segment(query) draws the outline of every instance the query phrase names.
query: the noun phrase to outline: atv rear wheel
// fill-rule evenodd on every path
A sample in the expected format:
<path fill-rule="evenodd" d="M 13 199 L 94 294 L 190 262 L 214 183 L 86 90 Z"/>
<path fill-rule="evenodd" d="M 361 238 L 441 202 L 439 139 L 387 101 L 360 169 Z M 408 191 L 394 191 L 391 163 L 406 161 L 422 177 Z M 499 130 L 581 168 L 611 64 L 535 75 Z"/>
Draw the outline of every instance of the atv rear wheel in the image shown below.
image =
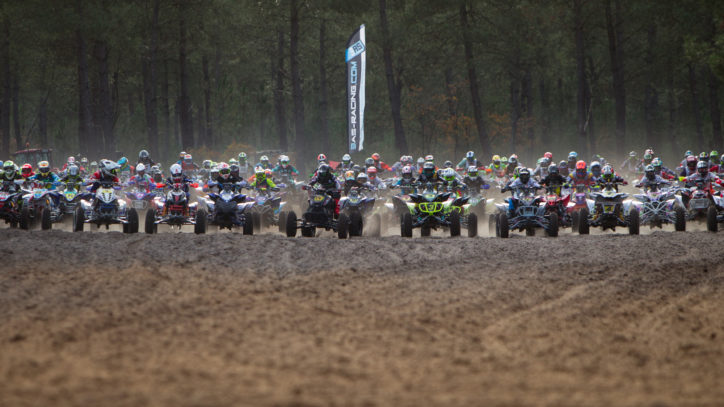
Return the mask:
<path fill-rule="evenodd" d="M 26 230 L 30 229 L 31 222 L 30 213 L 29 203 L 25 203 L 21 209 L 19 225 L 21 229 Z"/>
<path fill-rule="evenodd" d="M 711 204 L 708 208 L 707 213 L 707 229 L 708 231 L 716 233 L 718 230 L 718 225 L 717 218 L 718 214 L 715 206 Z"/>
<path fill-rule="evenodd" d="M 285 211 L 280 211 L 278 217 L 278 226 L 279 232 L 284 233 L 286 229 L 286 222 L 287 212 Z"/>
<path fill-rule="evenodd" d="M 198 209 L 196 213 L 195 219 L 194 232 L 196 234 L 205 234 L 207 229 L 207 225 L 208 215 L 204 209 Z"/>
<path fill-rule="evenodd" d="M 44 230 L 48 230 L 52 229 L 51 212 L 51 210 L 47 207 L 46 207 L 41 210 L 41 229 Z"/>
<path fill-rule="evenodd" d="M 467 227 L 468 237 L 476 237 L 478 232 L 478 218 L 476 214 L 471 212 L 468 216 L 467 223 Z"/>
<path fill-rule="evenodd" d="M 351 232 L 348 234 L 350 227 L 350 219 L 345 213 L 341 213 L 338 218 L 337 223 L 337 232 L 339 239 L 347 239 L 348 235 L 352 236 Z"/>
<path fill-rule="evenodd" d="M 144 224 L 144 229 L 145 233 L 150 234 L 156 233 L 157 231 L 157 226 L 155 223 L 155 210 L 151 208 L 147 210 L 145 217 Z"/>
<path fill-rule="evenodd" d="M 503 212 L 503 213 L 498 214 L 496 223 L 497 227 L 496 236 L 503 238 L 509 238 L 509 224 L 507 214 Z"/>
<path fill-rule="evenodd" d="M 588 222 L 589 213 L 588 208 L 581 208 L 578 213 L 579 213 L 578 222 L 578 231 L 580 235 L 586 235 L 590 234 L 590 225 Z"/>
<path fill-rule="evenodd" d="M 253 235 L 254 231 L 254 226 L 252 218 L 253 217 L 249 214 L 244 214 L 244 219 L 242 231 L 243 235 Z"/>
<path fill-rule="evenodd" d="M 134 207 L 128 210 L 127 218 L 128 222 L 128 233 L 138 233 L 139 227 L 139 219 L 138 214 Z"/>
<path fill-rule="evenodd" d="M 686 213 L 684 208 L 680 206 L 677 205 L 675 208 L 675 230 L 678 231 L 685 231 L 686 229 Z"/>
<path fill-rule="evenodd" d="M 295 237 L 297 230 L 297 217 L 295 212 L 291 211 L 286 215 L 285 222 L 285 232 L 287 237 Z"/>
<path fill-rule="evenodd" d="M 401 236 L 411 238 L 412 236 L 412 215 L 409 213 L 404 213 L 401 218 Z"/>
<path fill-rule="evenodd" d="M 547 231 L 546 229 L 547 234 L 551 237 L 557 237 L 559 233 L 559 223 L 558 214 L 556 213 L 551 213 L 549 216 L 549 225 Z"/>
<path fill-rule="evenodd" d="M 633 208 L 629 210 L 628 223 L 629 235 L 639 235 L 640 223 L 640 218 L 638 209 Z"/>
<path fill-rule="evenodd" d="M 450 233 L 451 237 L 455 237 L 460 236 L 461 232 L 460 212 L 458 210 L 454 210 L 451 212 L 450 219 Z"/>
<path fill-rule="evenodd" d="M 85 216 L 84 212 L 80 206 L 78 207 L 77 207 L 74 213 L 73 222 L 73 232 L 82 232 L 84 228 L 84 216 Z"/>
<path fill-rule="evenodd" d="M 572 232 L 574 233 L 578 232 L 580 216 L 579 211 L 575 211 L 571 212 L 570 217 L 571 215 L 571 224 Z"/>

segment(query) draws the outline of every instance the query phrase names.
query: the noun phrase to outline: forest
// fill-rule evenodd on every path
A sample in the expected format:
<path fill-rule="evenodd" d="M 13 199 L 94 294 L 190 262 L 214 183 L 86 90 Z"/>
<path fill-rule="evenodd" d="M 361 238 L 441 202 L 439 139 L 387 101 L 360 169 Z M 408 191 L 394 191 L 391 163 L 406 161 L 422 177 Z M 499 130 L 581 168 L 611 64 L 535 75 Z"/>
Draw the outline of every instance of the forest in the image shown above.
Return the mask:
<path fill-rule="evenodd" d="M 597 152 L 615 158 L 650 147 L 668 160 L 679 160 L 684 150 L 724 149 L 721 110 L 724 75 L 724 2 L 713 0 L 368 0 L 57 0 L 4 0 L 0 6 L 0 159 L 25 146 L 54 148 L 58 157 L 70 154 L 115 158 L 123 154 L 132 159 L 145 147 L 153 157 L 168 160 L 184 149 L 204 158 L 225 159 L 241 151 L 276 149 L 290 152 L 297 163 L 310 162 L 320 151 L 337 160 L 347 150 L 346 75 L 344 53 L 349 35 L 363 23 L 367 32 L 367 77 L 364 151 L 353 156 L 356 162 L 375 151 L 391 162 L 402 153 L 418 156 L 430 153 L 459 160 L 470 149 L 486 160 L 492 154 L 519 154 L 527 164 L 549 149 L 559 157 L 573 148 L 585 157 Z"/>

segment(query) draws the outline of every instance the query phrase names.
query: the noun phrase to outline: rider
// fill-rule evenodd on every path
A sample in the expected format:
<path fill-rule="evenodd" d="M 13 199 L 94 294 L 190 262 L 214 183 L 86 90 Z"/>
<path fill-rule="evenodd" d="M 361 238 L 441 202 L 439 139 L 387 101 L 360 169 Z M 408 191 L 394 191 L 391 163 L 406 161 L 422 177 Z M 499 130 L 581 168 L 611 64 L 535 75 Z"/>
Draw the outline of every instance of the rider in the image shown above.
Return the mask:
<path fill-rule="evenodd" d="M 255 168 L 255 174 L 257 173 L 256 168 L 260 167 L 265 170 L 267 169 L 271 169 L 273 168 L 268 157 L 269 156 L 264 155 L 260 157 L 260 161 L 256 164 Z"/>
<path fill-rule="evenodd" d="M 687 176 L 685 184 L 687 187 L 691 187 L 695 186 L 699 183 L 703 183 L 705 189 L 709 190 L 710 194 L 714 194 L 712 183 L 716 183 L 722 186 L 722 180 L 718 177 L 710 172 L 709 173 L 708 163 L 701 161 L 697 164 L 697 172 L 689 176 Z"/>
<path fill-rule="evenodd" d="M 560 174 L 565 177 L 569 177 L 570 175 L 570 169 L 568 165 L 567 161 L 562 160 L 559 164 L 558 167 Z"/>
<path fill-rule="evenodd" d="M 252 183 L 250 184 L 250 188 L 257 190 L 269 190 L 276 189 L 276 186 L 271 177 L 267 177 L 266 170 L 260 167 L 256 167 L 254 179 Z"/>
<path fill-rule="evenodd" d="M 385 162 L 381 161 L 381 158 L 379 153 L 373 153 L 371 156 L 374 162 L 374 165 L 377 169 L 378 173 L 382 173 L 384 171 L 393 171 L 393 169 L 388 165 Z"/>
<path fill-rule="evenodd" d="M 280 158 L 279 163 L 272 171 L 278 178 L 285 182 L 290 182 L 300 173 L 294 166 L 290 164 L 290 160 L 288 156 L 282 155 Z"/>
<path fill-rule="evenodd" d="M 501 192 L 505 192 L 510 190 L 523 189 L 533 189 L 534 191 L 540 189 L 541 187 L 531 176 L 530 170 L 527 168 L 523 168 L 519 171 L 518 178 L 508 183 L 505 187 L 501 189 Z M 511 199 L 509 202 L 509 215 L 513 213 L 515 209 L 515 200 Z"/>
<path fill-rule="evenodd" d="M 354 164 L 351 159 L 351 156 L 348 154 L 344 154 L 340 163 L 335 167 L 335 171 L 339 173 L 345 173 L 353 168 Z"/>
<path fill-rule="evenodd" d="M 94 172 L 90 179 L 93 183 L 91 187 L 91 192 L 95 192 L 101 185 L 101 183 L 108 183 L 119 184 L 120 182 L 118 175 L 120 171 L 120 167 L 117 162 L 111 160 L 103 159 L 100 162 L 98 171 Z M 40 171 L 40 164 L 39 169 Z"/>
<path fill-rule="evenodd" d="M 423 165 L 422 171 L 419 178 L 419 182 L 422 183 L 432 182 L 434 183 L 439 182 L 438 176 L 434 163 L 430 162 L 425 162 Z"/>
<path fill-rule="evenodd" d="M 693 175 L 697 173 L 697 163 L 698 161 L 696 157 L 692 155 L 688 155 L 685 161 L 685 165 L 680 169 L 679 176 L 683 177 L 687 177 Z"/>
<path fill-rule="evenodd" d="M 447 191 L 459 193 L 459 192 L 464 186 L 457 178 L 458 173 L 452 168 L 446 168 L 442 170 L 442 185 Z"/>
<path fill-rule="evenodd" d="M 118 160 L 118 164 L 120 168 L 119 173 L 124 176 L 126 177 L 123 179 L 130 179 L 130 177 L 133 172 L 133 168 L 129 163 L 127 158 L 126 157 L 122 157 Z"/>
<path fill-rule="evenodd" d="M 675 173 L 671 170 L 663 165 L 661 159 L 657 156 L 652 162 L 652 166 L 656 175 L 661 177 L 666 180 L 671 180 L 675 179 Z"/>
<path fill-rule="evenodd" d="M 340 184 L 331 172 L 328 164 L 322 163 L 318 168 L 314 176 L 309 180 L 309 187 L 318 184 L 331 195 L 334 200 L 334 210 L 335 216 L 339 214 L 339 209 L 338 204 L 340 197 L 340 192 L 341 186 Z"/>
<path fill-rule="evenodd" d="M 366 171 L 367 173 L 368 179 L 369 184 L 376 189 L 382 189 L 386 186 L 385 185 L 377 176 L 378 172 L 377 168 L 374 166 L 370 167 L 368 167 Z"/>
<path fill-rule="evenodd" d="M 79 186 L 83 184 L 83 179 L 80 173 L 80 168 L 76 165 L 71 165 L 66 168 L 65 175 L 59 181 L 65 184 L 76 184 Z"/>
<path fill-rule="evenodd" d="M 154 183 L 162 183 L 163 181 L 163 175 L 158 165 L 155 165 L 151 167 L 151 176 L 153 180 Z"/>
<path fill-rule="evenodd" d="M 611 166 L 607 164 L 603 167 L 602 171 L 602 175 L 598 181 L 599 184 L 603 184 L 608 183 L 613 184 L 617 192 L 618 190 L 618 184 L 628 185 L 628 184 L 623 178 L 616 174 Z"/>
<path fill-rule="evenodd" d="M 190 174 L 194 171 L 199 169 L 199 167 L 193 160 L 193 159 L 192 155 L 188 153 L 184 155 L 182 162 L 180 165 L 184 174 Z"/>
<path fill-rule="evenodd" d="M 512 154 L 508 159 L 508 163 L 506 167 L 506 171 L 505 172 L 507 176 L 512 178 L 514 175 L 516 170 L 520 165 L 518 158 L 516 154 Z"/>
<path fill-rule="evenodd" d="M 24 182 L 27 182 L 29 178 L 35 175 L 33 171 L 32 165 L 28 163 L 25 163 L 21 168 L 21 175 L 24 180 Z"/>
<path fill-rule="evenodd" d="M 139 152 L 139 154 L 137 164 L 144 164 L 147 168 L 151 168 L 152 166 L 156 164 L 150 157 L 149 153 L 148 151 L 144 149 Z"/>
<path fill-rule="evenodd" d="M 600 180 L 602 173 L 602 166 L 600 162 L 599 161 L 595 161 L 591 163 L 590 168 L 590 173 L 592 177 L 592 180 L 596 183 Z"/>
<path fill-rule="evenodd" d="M 548 174 L 549 168 L 552 162 L 552 154 L 548 152 L 540 160 L 537 166 L 534 170 L 532 174 L 533 176 L 537 176 L 541 179 L 545 178 Z"/>
<path fill-rule="evenodd" d="M 505 170 L 505 167 L 502 165 L 500 156 L 496 154 L 497 155 L 493 155 L 491 164 L 487 167 L 488 171 L 486 172 L 492 172 L 494 176 L 498 174 L 501 170 Z"/>
<path fill-rule="evenodd" d="M 346 194 L 347 196 L 352 188 L 365 188 L 369 186 L 358 181 L 353 170 L 347 170 L 344 175 L 344 183 L 343 187 L 345 196 Z"/>
<path fill-rule="evenodd" d="M 38 163 L 38 173 L 31 178 L 31 180 L 37 183 L 50 184 L 48 189 L 55 189 L 55 185 L 51 185 L 58 182 L 60 177 L 51 171 L 50 164 L 46 161 L 42 161 Z"/>
<path fill-rule="evenodd" d="M 25 179 L 18 171 L 17 167 L 13 161 L 6 161 L 2 167 L 3 171 L 1 175 L 1 179 L 4 185 L 7 182 L 13 182 Z"/>
<path fill-rule="evenodd" d="M 467 172 L 467 173 L 463 179 L 463 182 L 469 191 L 478 191 L 481 189 L 488 189 L 491 187 L 488 183 L 483 177 L 479 175 L 479 171 L 478 167 L 474 166 L 469 166 Z"/>
<path fill-rule="evenodd" d="M 641 180 L 634 186 L 638 188 L 642 188 L 646 191 L 650 189 L 656 190 L 661 185 L 671 185 L 668 181 L 663 179 L 662 177 L 656 174 L 655 169 L 653 165 L 648 165 L 645 169 L 644 175 Z"/>
<path fill-rule="evenodd" d="M 578 153 L 574 151 L 571 151 L 567 157 L 567 161 L 569 169 L 575 169 L 578 161 Z"/>
<path fill-rule="evenodd" d="M 720 163 L 721 165 L 719 154 L 717 150 L 714 150 L 710 152 L 709 157 L 710 169 L 709 167 L 710 172 L 717 173 L 721 172 L 720 171 Z"/>
<path fill-rule="evenodd" d="M 476 156 L 473 151 L 468 151 L 465 156 L 457 165 L 457 170 L 464 170 L 472 166 L 478 167 L 482 167 L 485 165 L 474 157 Z"/>
<path fill-rule="evenodd" d="M 238 163 L 240 170 L 240 176 L 241 178 L 245 178 L 250 175 L 251 171 L 251 167 L 247 160 L 247 154 L 244 152 L 240 152 L 237 157 L 238 159 Z"/>
<path fill-rule="evenodd" d="M 621 165 L 620 168 L 622 171 L 626 171 L 630 173 L 635 173 L 638 165 L 637 159 L 637 155 L 636 151 L 631 151 L 626 159 Z"/>
<path fill-rule="evenodd" d="M 649 165 L 650 165 L 654 158 L 653 151 L 654 150 L 648 149 L 647 149 L 643 157 L 643 158 L 636 167 L 636 171 L 640 172 L 644 172 L 645 167 Z"/>
<path fill-rule="evenodd" d="M 570 181 L 570 179 L 560 174 L 559 169 L 555 164 L 551 164 L 548 168 L 548 175 L 539 183 L 543 186 L 547 187 L 552 190 L 558 195 L 560 196 L 561 192 L 561 187 Z"/>
<path fill-rule="evenodd" d="M 413 170 L 411 166 L 407 165 L 402 168 L 401 172 L 401 176 L 393 186 L 398 187 L 402 190 L 403 195 L 404 194 L 414 193 L 416 181 L 413 174 Z"/>
<path fill-rule="evenodd" d="M 588 172 L 586 162 L 580 159 L 576 164 L 574 173 L 570 175 L 571 180 L 574 185 L 578 185 L 591 186 L 594 182 L 592 175 Z"/>
<path fill-rule="evenodd" d="M 136 174 L 129 181 L 129 185 L 136 185 L 139 189 L 149 193 L 155 186 L 152 179 L 146 172 L 146 165 L 140 162 L 136 167 Z"/>
<path fill-rule="evenodd" d="M 166 180 L 166 186 L 173 188 L 175 184 L 182 184 L 182 188 L 186 195 L 187 201 L 189 197 L 189 185 L 192 181 L 187 178 L 181 165 L 179 164 L 173 164 L 170 168 L 170 176 Z M 188 153 L 187 156 L 191 156 Z"/>

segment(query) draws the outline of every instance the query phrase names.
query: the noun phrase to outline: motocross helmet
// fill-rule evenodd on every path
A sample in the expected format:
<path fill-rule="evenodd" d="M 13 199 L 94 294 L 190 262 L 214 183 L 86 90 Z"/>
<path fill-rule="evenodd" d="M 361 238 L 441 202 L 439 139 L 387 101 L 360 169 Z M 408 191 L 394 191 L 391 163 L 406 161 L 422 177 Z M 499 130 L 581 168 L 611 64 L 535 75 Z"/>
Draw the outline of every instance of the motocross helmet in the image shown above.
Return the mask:
<path fill-rule="evenodd" d="M 231 158 L 228 162 L 229 165 L 239 164 L 238 160 L 237 160 L 233 158 Z"/>
<path fill-rule="evenodd" d="M 653 156 L 650 154 L 645 154 L 643 158 L 645 162 L 646 162 L 650 163 L 653 159 Z"/>
<path fill-rule="evenodd" d="M 177 177 L 181 177 L 183 172 L 181 165 L 180 166 L 177 162 L 170 167 L 170 172 L 171 176 L 175 178 Z"/>
<path fill-rule="evenodd" d="M 354 171 L 350 170 L 345 172 L 345 180 L 348 181 L 354 181 L 355 179 L 355 175 Z"/>
<path fill-rule="evenodd" d="M 179 159 L 182 160 L 183 160 L 185 156 L 187 153 L 185 151 L 181 151 L 179 154 Z"/>
<path fill-rule="evenodd" d="M 375 160 L 370 157 L 366 159 L 365 160 L 365 166 L 367 167 L 371 167 L 375 165 L 374 161 Z"/>
<path fill-rule="evenodd" d="M 568 162 L 563 160 L 558 164 L 558 168 L 561 169 L 568 169 Z"/>
<path fill-rule="evenodd" d="M 207 160 L 209 159 L 202 161 L 202 167 L 207 170 L 209 170 L 211 167 L 211 160 Z"/>
<path fill-rule="evenodd" d="M 590 170 L 593 175 L 597 177 L 599 177 L 601 174 L 601 164 L 597 161 L 595 161 L 591 163 Z"/>
<path fill-rule="evenodd" d="M 348 154 L 344 154 L 342 158 L 342 162 L 346 164 L 349 164 L 351 161 L 351 156 Z"/>
<path fill-rule="evenodd" d="M 67 163 L 68 165 L 75 164 L 76 161 L 74 156 L 69 156 L 67 160 Z"/>
<path fill-rule="evenodd" d="M 654 156 L 655 154 L 652 148 L 649 148 L 645 150 L 645 154 L 650 154 L 648 155 Z"/>
<path fill-rule="evenodd" d="M 651 165 L 655 172 L 660 172 L 662 168 L 662 163 L 661 159 L 657 157 L 653 160 L 652 161 Z"/>
<path fill-rule="evenodd" d="M 11 161 L 6 161 L 3 165 L 3 167 L 2 167 L 6 177 L 10 178 L 14 177 L 17 170 L 17 168 L 13 162 Z"/>
<path fill-rule="evenodd" d="M 455 181 L 456 177 L 456 174 L 454 169 L 450 168 L 445 168 L 442 172 L 442 176 L 445 181 L 447 182 L 451 182 Z"/>
<path fill-rule="evenodd" d="M 514 166 L 514 167 L 518 165 L 518 159 L 516 155 L 514 154 L 508 158 L 508 162 L 510 166 L 511 165 Z"/>
<path fill-rule="evenodd" d="M 548 167 L 548 172 L 551 174 L 557 174 L 559 173 L 559 169 L 558 166 L 554 163 Z"/>
<path fill-rule="evenodd" d="M 230 177 L 231 173 L 231 169 L 230 165 L 224 162 L 223 162 L 219 164 L 218 169 L 217 168 L 220 177 L 224 180 L 228 180 Z"/>
<path fill-rule="evenodd" d="M 260 163 L 263 165 L 269 165 L 269 159 L 266 155 L 262 155 L 260 159 Z"/>
<path fill-rule="evenodd" d="M 508 162 L 508 158 L 506 156 L 502 156 L 501 159 L 501 163 L 503 166 L 507 166 Z"/>
<path fill-rule="evenodd" d="M 646 178 L 652 181 L 655 179 L 656 174 L 655 169 L 653 165 L 647 165 L 645 168 L 645 174 Z"/>
<path fill-rule="evenodd" d="M 583 176 L 587 174 L 587 165 L 585 161 L 581 160 L 579 160 L 576 164 L 575 169 L 576 167 L 576 172 L 579 176 Z"/>
<path fill-rule="evenodd" d="M 614 180 L 614 172 L 611 166 L 607 165 L 603 167 L 602 172 L 602 178 L 604 181 L 611 182 Z"/>
<path fill-rule="evenodd" d="M 474 166 L 469 166 L 467 172 L 468 177 L 472 178 L 476 178 L 478 175 L 478 168 Z"/>
<path fill-rule="evenodd" d="M 544 157 L 549 159 L 549 161 L 552 161 L 553 155 L 551 152 L 546 152 L 545 154 L 544 152 Z"/>
<path fill-rule="evenodd" d="M 82 157 L 80 160 L 81 165 L 86 166 L 88 165 L 88 159 L 86 157 Z"/>
<path fill-rule="evenodd" d="M 472 151 L 468 151 L 466 154 L 466 158 L 469 160 L 473 160 L 475 157 L 474 152 Z"/>
<path fill-rule="evenodd" d="M 50 173 L 51 169 L 48 161 L 40 161 L 38 164 L 38 172 L 43 175 L 46 175 Z"/>
<path fill-rule="evenodd" d="M 116 177 L 120 169 L 119 163 L 109 160 L 105 159 L 100 161 L 99 168 L 103 175 L 111 177 Z"/>
<path fill-rule="evenodd" d="M 128 164 L 128 160 L 126 157 L 122 157 L 117 161 L 118 165 L 122 168 L 126 167 Z"/>
<path fill-rule="evenodd" d="M 229 165 L 230 170 L 232 175 L 238 176 L 240 172 L 240 168 L 238 164 L 233 164 Z"/>
<path fill-rule="evenodd" d="M 283 155 L 281 156 L 280 157 L 280 165 L 281 167 L 286 169 L 289 165 L 290 161 L 288 156 L 284 155 Z"/>
<path fill-rule="evenodd" d="M 703 161 L 699 161 L 697 165 L 697 171 L 701 177 L 706 177 L 709 171 L 709 167 L 707 162 Z"/>
<path fill-rule="evenodd" d="M 407 165 L 403 167 L 401 171 L 402 178 L 408 180 L 412 178 L 412 168 L 408 165 Z"/>
<path fill-rule="evenodd" d="M 96 161 L 92 161 L 89 165 L 90 167 L 90 171 L 93 172 L 97 171 L 99 169 L 99 165 Z"/>
<path fill-rule="evenodd" d="M 320 153 L 317 158 L 318 163 L 326 162 L 327 160 L 326 154 Z"/>
<path fill-rule="evenodd" d="M 571 151 L 568 156 L 568 161 L 576 161 L 578 160 L 578 156 L 577 152 L 573 151 Z"/>
<path fill-rule="evenodd" d="M 448 160 L 444 162 L 443 167 L 446 168 L 451 168 L 453 167 L 453 163 L 449 160 Z"/>
<path fill-rule="evenodd" d="M 361 166 L 360 166 L 356 164 L 352 167 L 352 170 L 356 173 L 354 174 L 358 174 L 363 171 L 362 170 Z"/>
<path fill-rule="evenodd" d="M 706 152 L 701 152 L 698 158 L 700 162 L 703 161 L 708 163 L 709 159 L 709 154 Z"/>
<path fill-rule="evenodd" d="M 149 158 L 149 154 L 147 150 L 141 150 L 139 153 L 139 160 L 145 160 Z"/>
<path fill-rule="evenodd" d="M 717 165 L 720 164 L 720 160 L 718 151 L 716 150 L 712 150 L 709 155 L 710 158 L 710 162 Z"/>
<path fill-rule="evenodd" d="M 144 164 L 142 163 L 140 163 L 136 166 L 135 171 L 136 169 L 136 174 L 142 176 L 145 174 L 145 170 L 146 168 Z"/>
<path fill-rule="evenodd" d="M 698 161 L 696 157 L 692 155 L 688 155 L 686 159 L 686 165 L 690 170 L 694 170 L 696 167 Z"/>
<path fill-rule="evenodd" d="M 245 163 L 247 159 L 247 156 L 245 152 L 240 152 L 238 155 L 238 161 L 241 163 Z"/>
<path fill-rule="evenodd" d="M 541 160 L 540 165 L 545 168 L 546 167 L 548 167 L 551 163 L 551 159 L 547 157 L 543 157 Z"/>
<path fill-rule="evenodd" d="M 422 173 L 427 177 L 431 177 L 433 176 L 435 171 L 435 167 L 433 163 L 431 162 L 425 162 L 423 165 L 423 169 Z"/>
<path fill-rule="evenodd" d="M 375 179 L 377 174 L 377 170 L 376 167 L 368 167 L 366 171 L 368 175 L 369 179 Z"/>
<path fill-rule="evenodd" d="M 263 182 L 266 178 L 266 171 L 262 168 L 260 167 L 256 167 L 255 172 L 255 180 L 258 184 L 258 182 Z"/>
<path fill-rule="evenodd" d="M 380 160 L 380 154 L 378 153 L 373 153 L 371 156 L 372 159 L 376 162 Z"/>
<path fill-rule="evenodd" d="M 630 157 L 636 157 L 637 155 L 636 151 L 631 151 L 629 154 Z"/>
<path fill-rule="evenodd" d="M 33 174 L 33 169 L 31 164 L 27 163 L 23 165 L 21 169 L 21 174 L 23 178 L 27 178 Z"/>
<path fill-rule="evenodd" d="M 187 164 L 191 164 L 193 160 L 193 158 L 191 154 L 186 154 L 184 157 L 183 161 Z"/>
<path fill-rule="evenodd" d="M 320 176 L 325 176 L 329 175 L 330 171 L 330 166 L 324 163 L 318 167 L 317 174 Z"/>
<path fill-rule="evenodd" d="M 417 164 L 420 169 L 425 162 L 425 159 L 421 157 L 419 157 L 417 161 Z"/>
<path fill-rule="evenodd" d="M 76 177 L 79 175 L 80 171 L 79 167 L 77 165 L 73 164 L 67 167 L 67 171 L 68 175 L 75 177 Z"/>
<path fill-rule="evenodd" d="M 360 172 L 357 177 L 357 181 L 362 184 L 364 184 L 368 183 L 368 178 L 366 173 L 362 172 Z"/>
<path fill-rule="evenodd" d="M 500 157 L 499 155 L 495 155 L 492 157 L 492 161 L 493 165 L 498 166 L 500 165 Z"/>
<path fill-rule="evenodd" d="M 519 172 L 518 176 L 520 181 L 524 184 L 528 183 L 530 179 L 530 170 L 527 168 L 522 168 Z"/>

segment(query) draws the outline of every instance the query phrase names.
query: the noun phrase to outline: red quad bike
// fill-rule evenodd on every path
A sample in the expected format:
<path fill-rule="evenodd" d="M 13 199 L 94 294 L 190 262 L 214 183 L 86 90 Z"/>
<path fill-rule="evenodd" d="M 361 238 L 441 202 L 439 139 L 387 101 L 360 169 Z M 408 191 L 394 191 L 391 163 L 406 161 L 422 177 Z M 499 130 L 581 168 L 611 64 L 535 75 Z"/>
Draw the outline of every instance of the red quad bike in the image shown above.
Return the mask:
<path fill-rule="evenodd" d="M 548 187 L 545 197 L 545 214 L 555 213 L 558 215 L 559 223 L 559 227 L 572 227 L 574 224 L 573 214 L 567 210 L 571 197 L 570 192 L 565 192 L 565 189 L 560 189 L 560 187 Z"/>
<path fill-rule="evenodd" d="M 588 196 L 588 186 L 584 184 L 577 184 L 575 187 L 575 192 L 569 194 L 569 202 L 566 209 L 567 214 L 570 218 L 572 230 L 574 232 L 578 232 L 579 216 L 581 209 L 588 208 L 587 202 Z"/>
<path fill-rule="evenodd" d="M 149 232 L 153 233 L 157 231 L 157 225 L 162 224 L 166 224 L 173 228 L 180 230 L 183 225 L 194 225 L 194 233 L 199 234 L 206 233 L 206 229 L 208 217 L 205 209 L 198 209 L 198 203 L 189 203 L 186 193 L 183 188 L 183 184 L 176 183 L 164 198 L 154 198 L 154 208 L 149 209 L 146 214 L 145 225 L 147 233 Z"/>
<path fill-rule="evenodd" d="M 701 182 L 697 182 L 694 187 L 681 189 L 682 199 L 686 203 L 685 208 L 687 221 L 706 221 L 708 230 L 714 232 L 718 232 L 718 213 L 716 205 L 709 186 Z"/>

